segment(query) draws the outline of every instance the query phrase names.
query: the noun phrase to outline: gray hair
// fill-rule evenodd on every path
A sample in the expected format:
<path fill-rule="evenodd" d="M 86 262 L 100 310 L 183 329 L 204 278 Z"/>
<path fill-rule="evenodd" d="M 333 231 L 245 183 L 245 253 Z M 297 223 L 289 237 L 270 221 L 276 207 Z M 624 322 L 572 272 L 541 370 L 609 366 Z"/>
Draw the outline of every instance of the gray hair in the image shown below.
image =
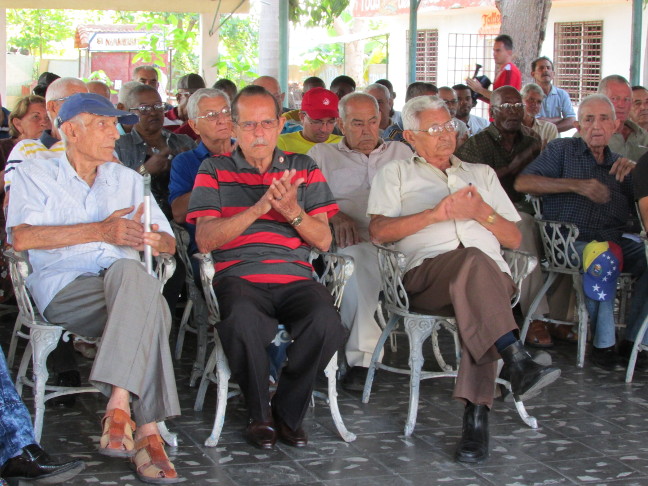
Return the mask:
<path fill-rule="evenodd" d="M 65 122 L 73 123 L 81 126 L 85 128 L 86 124 L 84 115 L 87 115 L 87 113 L 79 113 Z M 68 145 L 67 137 L 64 131 L 59 126 L 59 135 L 66 149 Z"/>
<path fill-rule="evenodd" d="M 130 81 L 122 84 L 122 85 L 118 93 L 118 102 L 126 106 L 126 102 L 129 95 L 132 90 L 136 87 L 142 84 L 137 81 Z"/>
<path fill-rule="evenodd" d="M 154 72 L 157 80 L 158 78 L 159 80 L 159 73 L 156 67 L 151 65 L 143 65 L 136 67 L 133 71 L 133 78 L 136 78 L 139 71 L 147 71 Z"/>
<path fill-rule="evenodd" d="M 422 96 L 418 96 L 405 103 L 401 113 L 404 130 L 414 130 L 419 129 L 420 125 L 419 115 L 424 111 L 429 110 L 443 110 L 450 115 L 450 113 L 446 106 L 445 101 L 437 96 L 424 95 Z"/>
<path fill-rule="evenodd" d="M 605 93 L 607 89 L 608 82 L 615 82 L 628 85 L 630 87 L 628 80 L 624 77 L 620 75 L 610 75 L 600 80 L 597 90 L 598 93 Z"/>
<path fill-rule="evenodd" d="M 367 100 L 371 102 L 374 106 L 376 113 L 379 113 L 378 103 L 375 97 L 363 92 L 353 92 L 346 95 L 339 101 L 338 106 L 339 115 L 340 119 L 345 120 L 346 116 L 347 106 L 348 103 L 354 100 Z"/>
<path fill-rule="evenodd" d="M 188 100 L 186 108 L 189 119 L 195 119 L 199 114 L 199 108 L 198 106 L 200 101 L 205 98 L 209 98 L 222 97 L 226 102 L 229 108 L 230 106 L 230 100 L 228 95 L 222 90 L 211 88 L 201 88 L 192 94 Z"/>
<path fill-rule="evenodd" d="M 391 94 L 388 88 L 382 84 L 378 83 L 374 83 L 369 85 L 364 89 L 364 93 L 368 93 L 367 94 L 371 91 L 378 90 L 382 91 L 385 96 L 387 99 L 391 99 Z"/>
<path fill-rule="evenodd" d="M 608 97 L 602 94 L 598 93 L 587 96 L 583 99 L 578 107 L 578 120 L 580 123 L 583 109 L 589 104 L 593 102 L 602 102 L 608 105 L 610 109 L 612 115 L 612 119 L 616 121 L 616 112 L 614 106 Z"/>
<path fill-rule="evenodd" d="M 528 83 L 523 87 L 521 91 L 521 95 L 523 99 L 532 92 L 536 92 L 537 94 L 541 95 L 543 99 L 544 99 L 546 95 L 545 94 L 541 87 L 535 83 Z"/>
<path fill-rule="evenodd" d="M 138 83 L 138 85 L 134 87 L 130 90 L 125 98 L 124 104 L 128 110 L 132 109 L 137 107 L 138 103 L 137 97 L 140 93 L 149 92 L 155 93 L 159 97 L 160 97 L 159 93 L 156 89 L 149 85 Z"/>
<path fill-rule="evenodd" d="M 47 90 L 46 95 L 46 100 L 47 102 L 58 99 L 63 98 L 69 95 L 69 88 L 72 86 L 76 86 L 83 87 L 87 92 L 87 87 L 85 83 L 78 78 L 70 77 L 63 77 L 56 80 L 50 84 Z"/>

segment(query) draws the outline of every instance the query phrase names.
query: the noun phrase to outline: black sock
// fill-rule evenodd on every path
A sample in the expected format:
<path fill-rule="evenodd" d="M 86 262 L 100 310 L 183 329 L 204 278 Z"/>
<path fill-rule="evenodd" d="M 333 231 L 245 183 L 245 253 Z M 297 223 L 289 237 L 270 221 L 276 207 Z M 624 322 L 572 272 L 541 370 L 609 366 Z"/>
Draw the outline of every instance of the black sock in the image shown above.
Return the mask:
<path fill-rule="evenodd" d="M 510 331 L 502 336 L 497 340 L 496 340 L 495 344 L 497 351 L 501 353 L 504 349 L 513 344 L 517 341 L 517 339 L 512 331 Z"/>

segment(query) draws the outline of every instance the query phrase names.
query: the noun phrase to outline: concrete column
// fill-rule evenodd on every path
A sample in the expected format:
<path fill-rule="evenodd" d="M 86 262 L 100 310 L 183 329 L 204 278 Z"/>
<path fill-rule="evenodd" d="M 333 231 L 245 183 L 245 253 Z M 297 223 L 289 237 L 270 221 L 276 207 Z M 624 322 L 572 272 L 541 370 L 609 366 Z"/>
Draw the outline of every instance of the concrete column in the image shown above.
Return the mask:
<path fill-rule="evenodd" d="M 211 87 L 218 79 L 218 75 L 217 68 L 214 66 L 218 60 L 218 52 L 219 34 L 217 30 L 210 37 L 209 32 L 212 26 L 214 13 L 200 13 L 200 41 L 201 45 L 200 64 L 200 73 L 203 77 L 207 87 Z M 217 18 L 214 24 L 214 30 L 218 27 L 221 19 Z"/>
<path fill-rule="evenodd" d="M 280 29 L 279 20 L 279 0 L 265 0 L 261 2 L 261 12 L 259 26 L 259 47 L 260 45 L 258 75 L 268 75 L 279 79 L 279 33 Z M 284 0 L 287 4 L 287 0 Z"/>

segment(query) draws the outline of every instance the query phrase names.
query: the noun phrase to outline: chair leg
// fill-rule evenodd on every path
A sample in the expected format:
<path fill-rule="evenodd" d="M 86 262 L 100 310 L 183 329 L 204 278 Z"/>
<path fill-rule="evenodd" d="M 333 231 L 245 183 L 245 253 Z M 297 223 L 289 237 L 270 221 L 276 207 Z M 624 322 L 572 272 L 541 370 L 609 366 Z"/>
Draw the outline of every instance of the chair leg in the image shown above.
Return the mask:
<path fill-rule="evenodd" d="M 635 339 L 630 357 L 627 368 L 625 382 L 627 383 L 631 383 L 633 378 L 634 371 L 638 354 L 642 345 L 643 340 L 645 336 L 648 331 L 648 315 L 644 320 L 640 329 Z"/>
<path fill-rule="evenodd" d="M 157 424 L 160 435 L 166 444 L 171 447 L 178 447 L 178 438 L 176 433 L 170 432 L 166 425 L 165 421 L 161 421 L 157 423 Z"/>
<path fill-rule="evenodd" d="M 584 362 L 588 331 L 588 323 L 589 317 L 585 303 L 585 298 L 582 285 L 582 281 L 581 276 L 573 275 L 573 285 L 576 295 L 578 322 L 577 366 L 580 368 L 584 367 Z"/>
<path fill-rule="evenodd" d="M 216 414 L 212 431 L 210 435 L 205 442 L 205 446 L 210 447 L 215 447 L 218 443 L 224 422 L 228 395 L 228 385 L 231 374 L 226 357 L 224 353 L 220 339 L 216 335 L 214 350 L 216 357 L 217 391 L 217 401 Z"/>
<path fill-rule="evenodd" d="M 211 377 L 216 367 L 217 353 L 215 347 L 211 353 L 205 367 L 198 390 L 194 406 L 194 411 L 202 411 L 205 397 L 208 386 L 211 381 Z"/>
<path fill-rule="evenodd" d="M 197 381 L 203 373 L 205 365 L 205 361 L 208 344 L 209 325 L 207 321 L 207 310 L 201 297 L 197 297 L 194 307 L 194 325 L 196 329 L 197 348 L 196 355 L 190 379 L 190 387 L 194 387 Z"/>
<path fill-rule="evenodd" d="M 404 431 L 404 435 L 408 437 L 412 434 L 416 422 L 418 407 L 421 371 L 424 361 L 422 350 L 423 343 L 431 334 L 434 326 L 432 318 L 408 318 L 404 319 L 404 326 L 409 340 L 410 348 L 409 364 L 411 372 L 410 377 L 410 395 L 408 415 Z"/>
<path fill-rule="evenodd" d="M 333 421 L 340 435 L 345 442 L 351 442 L 356 439 L 356 435 L 348 430 L 345 425 L 341 416 L 338 405 L 336 384 L 337 362 L 338 356 L 336 352 L 329 362 L 324 371 L 325 375 L 328 379 L 328 401 Z"/>
<path fill-rule="evenodd" d="M 47 358 L 52 351 L 56 348 L 62 333 L 62 328 L 55 326 L 45 326 L 47 327 L 32 328 L 30 334 L 30 342 L 33 347 L 33 353 L 32 357 L 34 381 L 34 406 L 35 410 L 34 423 L 34 437 L 38 443 L 41 437 L 45 410 L 45 388 L 49 375 L 46 364 Z"/>
<path fill-rule="evenodd" d="M 530 324 L 533 319 L 533 316 L 542 299 L 546 294 L 548 290 L 557 278 L 558 274 L 554 272 L 550 272 L 547 277 L 544 283 L 534 298 L 524 319 L 523 325 L 520 334 L 520 340 L 524 343 Z"/>
<path fill-rule="evenodd" d="M 22 327 L 22 314 L 19 312 L 16 318 L 12 334 L 9 348 L 7 358 L 7 366 L 10 370 L 12 368 L 15 357 L 16 350 L 20 331 Z"/>
<path fill-rule="evenodd" d="M 185 307 L 183 313 L 179 327 L 176 343 L 175 352 L 175 359 L 177 360 L 181 359 L 182 351 L 184 340 L 188 325 L 188 322 L 191 315 L 191 311 L 193 306 L 193 301 L 190 299 L 188 299 Z"/>
<path fill-rule="evenodd" d="M 362 397 L 362 403 L 368 403 L 378 361 L 382 350 L 388 337 L 390 336 L 398 323 L 399 319 L 398 315 L 392 315 L 389 321 L 385 326 L 378 341 L 374 350 L 368 370 Z"/>

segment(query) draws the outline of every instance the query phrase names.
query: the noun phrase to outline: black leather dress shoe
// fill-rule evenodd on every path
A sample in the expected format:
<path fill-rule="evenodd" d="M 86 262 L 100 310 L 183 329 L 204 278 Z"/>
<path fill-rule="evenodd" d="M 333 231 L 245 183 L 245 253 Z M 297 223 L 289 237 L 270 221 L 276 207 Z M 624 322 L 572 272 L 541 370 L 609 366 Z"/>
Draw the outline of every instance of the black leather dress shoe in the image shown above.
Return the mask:
<path fill-rule="evenodd" d="M 248 443 L 260 449 L 270 449 L 275 445 L 277 436 L 273 422 L 270 421 L 266 422 L 251 420 L 244 433 L 244 436 Z"/>
<path fill-rule="evenodd" d="M 489 455 L 488 406 L 484 405 L 475 405 L 469 402 L 466 406 L 463 419 L 463 425 L 462 436 L 455 454 L 455 459 L 460 462 L 471 463 L 478 463 L 487 459 Z"/>
<path fill-rule="evenodd" d="M 291 428 L 275 413 L 273 413 L 278 438 L 284 443 L 293 447 L 305 447 L 309 441 L 306 433 L 301 425 L 295 430 Z"/>
<path fill-rule="evenodd" d="M 559 368 L 538 364 L 524 347 L 519 340 L 499 352 L 508 370 L 509 378 L 513 394 L 520 400 L 527 400 L 539 394 L 541 389 L 552 383 L 560 377 L 561 372 Z"/>
<path fill-rule="evenodd" d="M 368 372 L 368 368 L 357 366 L 355 366 L 348 369 L 341 381 L 341 385 L 344 390 L 354 392 L 363 392 Z"/>
<path fill-rule="evenodd" d="M 56 386 L 75 387 L 81 386 L 81 382 L 80 375 L 78 370 L 69 370 L 71 371 L 59 372 L 56 382 Z M 76 402 L 76 395 L 65 395 L 53 398 L 48 402 L 55 406 L 60 406 L 70 408 L 74 406 Z"/>
<path fill-rule="evenodd" d="M 85 467 L 85 463 L 80 460 L 75 460 L 63 463 L 55 463 L 49 455 L 36 444 L 31 444 L 23 448 L 22 454 L 7 461 L 0 470 L 0 476 L 7 480 L 26 481 L 31 484 L 40 485 L 56 484 L 64 482 L 72 478 L 82 471 Z"/>

